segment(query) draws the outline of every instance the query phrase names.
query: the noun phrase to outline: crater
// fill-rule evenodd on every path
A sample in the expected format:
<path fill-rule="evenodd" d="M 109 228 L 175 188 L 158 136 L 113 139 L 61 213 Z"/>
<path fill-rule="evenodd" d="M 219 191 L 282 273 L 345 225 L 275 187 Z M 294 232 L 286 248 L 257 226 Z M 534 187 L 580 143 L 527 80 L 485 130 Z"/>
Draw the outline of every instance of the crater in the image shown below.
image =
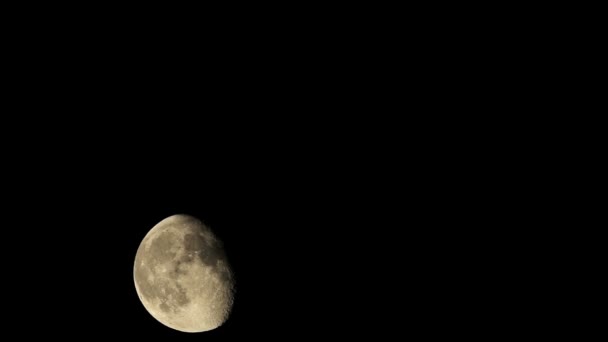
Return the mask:
<path fill-rule="evenodd" d="M 176 283 L 177 289 L 178 289 L 178 293 L 176 297 L 174 297 L 175 300 L 179 306 L 183 306 L 187 305 L 190 301 L 188 297 L 187 298 L 186 290 L 178 283 Z"/>
<path fill-rule="evenodd" d="M 194 252 L 185 252 L 178 260 L 177 262 L 181 263 L 185 263 L 188 264 L 193 262 L 194 260 Z"/>
<path fill-rule="evenodd" d="M 180 260 L 177 260 L 174 265 L 173 270 L 173 272 L 176 276 L 183 275 L 187 274 L 186 270 L 184 269 L 185 267 L 181 265 L 189 264 L 186 262 L 184 262 Z"/>
<path fill-rule="evenodd" d="M 204 237 L 202 237 L 196 234 L 186 234 L 184 237 L 184 247 L 186 251 L 187 252 L 191 252 L 200 251 L 206 244 Z"/>
<path fill-rule="evenodd" d="M 146 251 L 148 254 L 147 258 L 151 258 L 157 262 L 160 263 L 171 260 L 175 257 L 177 253 L 175 248 L 173 248 L 175 245 L 176 235 L 171 232 L 163 232 L 152 240 L 150 247 Z"/>
<path fill-rule="evenodd" d="M 214 243 L 216 244 L 204 246 L 206 247 L 200 251 L 199 255 L 198 255 L 200 259 L 205 265 L 213 267 L 217 266 L 218 261 L 225 259 L 225 254 L 219 245 L 220 244 Z"/>
<path fill-rule="evenodd" d="M 218 277 L 221 281 L 222 283 L 227 284 L 232 282 L 232 274 L 228 268 L 229 267 L 227 267 L 223 265 L 218 265 L 220 266 L 214 269 L 214 270 Z"/>
<path fill-rule="evenodd" d="M 156 274 L 151 268 L 143 266 L 135 269 L 135 279 L 140 293 L 142 297 L 151 302 L 157 300 L 167 305 L 168 308 L 174 311 L 187 304 L 190 302 L 187 296 L 186 290 L 175 280 L 178 277 L 172 277 L 168 278 L 162 275 Z M 185 271 L 178 269 L 179 266 L 175 268 L 175 272 L 179 274 L 185 274 Z"/>

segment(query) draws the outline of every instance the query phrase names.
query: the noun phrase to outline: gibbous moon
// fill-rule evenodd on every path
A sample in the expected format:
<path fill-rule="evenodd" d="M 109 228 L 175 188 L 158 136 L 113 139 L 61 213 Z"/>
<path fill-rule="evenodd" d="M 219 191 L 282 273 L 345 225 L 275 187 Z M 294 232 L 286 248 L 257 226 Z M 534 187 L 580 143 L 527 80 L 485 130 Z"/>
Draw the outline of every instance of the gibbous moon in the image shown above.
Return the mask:
<path fill-rule="evenodd" d="M 151 229 L 144 238 L 137 251 L 134 267 L 134 280 L 137 293 L 146 310 L 157 320 L 168 327 L 184 332 L 201 332 L 211 330 L 220 326 L 227 320 L 233 304 L 234 286 L 233 276 L 221 243 L 207 226 L 196 218 L 186 215 L 174 215 L 163 220 Z"/>

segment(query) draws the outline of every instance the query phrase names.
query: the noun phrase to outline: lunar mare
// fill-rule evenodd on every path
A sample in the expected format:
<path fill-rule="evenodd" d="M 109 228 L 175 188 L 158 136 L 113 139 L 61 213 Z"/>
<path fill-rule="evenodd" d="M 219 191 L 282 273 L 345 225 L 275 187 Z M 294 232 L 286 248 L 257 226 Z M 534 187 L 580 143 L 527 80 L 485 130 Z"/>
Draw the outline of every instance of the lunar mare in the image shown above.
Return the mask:
<path fill-rule="evenodd" d="M 137 293 L 146 310 L 157 320 L 168 327 L 185 332 L 202 332 L 217 328 L 227 320 L 232 307 L 234 291 L 234 280 L 221 243 L 209 228 L 196 218 L 186 215 L 174 215 L 163 220 L 151 229 L 140 244 L 135 258 L 134 271 L 134 280 Z"/>

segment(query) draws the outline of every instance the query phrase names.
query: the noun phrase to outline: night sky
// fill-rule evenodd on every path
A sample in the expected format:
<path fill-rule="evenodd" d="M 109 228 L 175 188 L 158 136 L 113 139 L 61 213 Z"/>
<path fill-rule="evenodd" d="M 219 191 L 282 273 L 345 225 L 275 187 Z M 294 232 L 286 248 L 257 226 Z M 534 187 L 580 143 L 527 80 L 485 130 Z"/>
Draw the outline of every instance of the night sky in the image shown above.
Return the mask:
<path fill-rule="evenodd" d="M 38 146 L 37 150 L 14 155 L 25 161 L 9 171 L 3 199 L 8 222 L 19 228 L 5 231 L 17 237 L 6 241 L 27 241 L 28 252 L 17 257 L 24 262 L 6 264 L 18 279 L 32 279 L 31 284 L 42 284 L 26 307 L 35 309 L 35 317 L 28 311 L 22 315 L 37 322 L 38 328 L 52 336 L 102 336 L 106 339 L 124 335 L 157 338 L 269 338 L 369 336 L 373 340 L 403 327 L 431 332 L 436 321 L 455 316 L 468 299 L 462 290 L 482 291 L 488 283 L 478 282 L 469 287 L 469 276 L 486 274 L 466 271 L 479 259 L 470 247 L 475 242 L 469 210 L 482 208 L 450 206 L 463 200 L 456 196 L 460 183 L 441 175 L 449 165 L 432 164 L 434 156 L 413 148 L 401 155 L 388 132 L 381 147 L 378 137 L 369 145 L 358 133 L 333 135 L 340 128 L 296 131 L 282 131 L 272 135 L 245 134 L 249 125 L 240 122 L 240 132 L 225 124 L 222 135 L 207 125 L 184 124 L 169 119 L 164 127 L 173 135 L 145 129 L 134 141 L 126 141 L 132 126 L 112 135 L 113 146 L 101 143 L 103 136 L 80 133 L 80 139 Z M 148 231 L 162 219 L 175 214 L 191 214 L 206 223 L 222 241 L 236 278 L 236 293 L 232 315 L 218 330 L 193 335 L 175 331 L 156 321 L 139 301 L 133 281 L 133 264 L 137 248 Z"/>
<path fill-rule="evenodd" d="M 457 330 L 471 331 L 497 321 L 492 314 L 519 298 L 512 289 L 527 289 L 526 277 L 520 284 L 507 275 L 521 268 L 509 266 L 524 249 L 521 240 L 533 247 L 529 226 L 543 225 L 517 216 L 536 212 L 541 200 L 529 195 L 530 172 L 542 151 L 512 148 L 521 140 L 519 130 L 530 125 L 499 114 L 517 105 L 512 90 L 495 88 L 490 81 L 508 79 L 494 72 L 502 66 L 485 47 L 488 39 L 472 39 L 483 53 L 457 48 L 461 40 L 455 25 L 444 28 L 424 18 L 422 25 L 400 17 L 392 23 L 408 23 L 409 28 L 393 26 L 381 14 L 377 34 L 367 19 L 341 11 L 333 15 L 356 21 L 358 25 L 336 23 L 337 31 L 320 29 L 317 37 L 308 37 L 313 16 L 298 24 L 298 34 L 269 23 L 263 32 L 234 25 L 234 17 L 217 25 L 190 10 L 195 19 L 183 20 L 179 10 L 177 32 L 160 16 L 146 14 L 139 8 L 131 13 L 114 9 L 89 31 L 81 29 L 90 20 L 88 12 L 69 16 L 83 22 L 74 24 L 37 9 L 54 23 L 37 27 L 30 8 L 6 32 L 15 45 L 7 47 L 5 108 L 0 137 L 0 206 L 2 214 L 4 309 L 8 321 L 3 324 L 8 336 L 15 333 L 84 340 L 231 340 L 359 339 L 381 341 L 417 337 L 458 336 Z M 177 332 L 156 321 L 139 301 L 133 281 L 133 264 L 138 246 L 148 231 L 161 220 L 175 214 L 189 214 L 203 221 L 222 240 L 236 279 L 235 303 L 229 320 L 215 331 L 193 334 Z M 134 29 L 116 28 L 116 34 L 108 37 L 115 13 L 123 14 Z M 419 33 L 437 30 L 438 39 Z M 138 24 L 130 17 L 150 20 L 149 24 Z M 235 29 L 229 38 L 217 32 Z M 479 55 L 490 62 L 480 68 Z M 278 17 L 290 23 L 290 15 Z M 539 172 L 533 182 L 546 176 Z"/>
<path fill-rule="evenodd" d="M 102 156 L 91 150 L 75 162 L 58 153 L 52 160 L 57 172 L 36 174 L 20 187 L 5 195 L 12 198 L 5 206 L 20 227 L 36 227 L 36 230 L 12 230 L 22 239 L 27 239 L 35 252 L 24 257 L 34 268 L 16 268 L 15 272 L 38 279 L 45 286 L 32 298 L 38 327 L 50 336 L 99 336 L 107 338 L 124 335 L 157 338 L 292 338 L 296 336 L 341 336 L 374 326 L 374 322 L 385 321 L 385 314 L 372 309 L 387 303 L 380 300 L 390 275 L 383 261 L 391 250 L 383 250 L 387 229 L 373 225 L 381 221 L 377 211 L 370 210 L 372 203 L 378 201 L 358 178 L 352 178 L 349 170 L 330 166 L 331 156 L 325 162 L 317 163 L 287 155 L 274 155 L 272 161 L 255 154 L 249 159 L 244 155 L 228 154 L 225 159 L 211 158 L 202 151 L 198 154 L 172 155 L 158 149 L 145 157 L 135 152 Z M 236 294 L 232 314 L 224 325 L 213 331 L 196 334 L 185 334 L 168 328 L 155 320 L 140 303 L 133 282 L 133 263 L 139 243 L 154 225 L 168 216 L 181 213 L 192 215 L 206 223 L 222 241 L 236 278 Z"/>

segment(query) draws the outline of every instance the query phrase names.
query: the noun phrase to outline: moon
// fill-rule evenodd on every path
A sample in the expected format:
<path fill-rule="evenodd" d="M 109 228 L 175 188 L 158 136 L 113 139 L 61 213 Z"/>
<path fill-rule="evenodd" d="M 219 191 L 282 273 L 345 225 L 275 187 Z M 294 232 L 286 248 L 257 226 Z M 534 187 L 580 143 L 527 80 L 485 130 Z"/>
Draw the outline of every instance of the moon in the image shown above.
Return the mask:
<path fill-rule="evenodd" d="M 175 215 L 162 220 L 149 231 L 142 241 L 137 251 L 134 266 L 134 281 L 137 294 L 145 308 L 156 320 L 168 327 L 183 332 L 200 332 L 212 330 L 220 326 L 227 320 L 232 308 L 234 296 L 234 278 L 221 243 L 209 228 L 196 218 L 188 215 Z"/>

